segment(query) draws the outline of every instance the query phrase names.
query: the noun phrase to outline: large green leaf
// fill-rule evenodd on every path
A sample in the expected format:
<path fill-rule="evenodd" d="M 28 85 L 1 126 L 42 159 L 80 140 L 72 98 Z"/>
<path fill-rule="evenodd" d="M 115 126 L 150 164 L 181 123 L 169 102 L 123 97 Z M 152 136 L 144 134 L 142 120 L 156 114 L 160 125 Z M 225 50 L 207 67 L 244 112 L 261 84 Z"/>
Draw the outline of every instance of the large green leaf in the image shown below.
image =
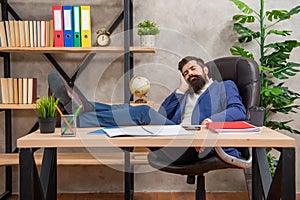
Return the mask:
<path fill-rule="evenodd" d="M 271 54 L 267 56 L 265 56 L 265 63 L 264 63 L 267 67 L 272 68 L 280 67 L 284 66 L 287 60 L 288 58 L 289 60 L 290 55 L 291 54 L 279 51 L 276 51 Z"/>
<path fill-rule="evenodd" d="M 255 17 L 253 16 L 239 15 L 234 15 L 232 19 L 238 22 L 243 24 L 247 22 L 247 23 L 251 23 L 255 22 Z"/>
<path fill-rule="evenodd" d="M 297 105 L 292 105 L 294 106 L 289 106 L 283 107 L 281 106 L 276 108 L 272 108 L 271 111 L 274 113 L 281 113 L 286 114 L 293 113 L 297 113 L 297 111 L 295 109 L 299 110 L 299 106 Z"/>
<path fill-rule="evenodd" d="M 273 19 L 278 20 L 284 19 L 284 18 L 288 16 L 286 14 L 289 12 L 286 10 L 273 10 L 271 11 L 267 11 L 266 14 L 267 18 L 269 21 L 273 21 Z"/>
<path fill-rule="evenodd" d="M 283 42 L 272 43 L 265 46 L 264 48 L 272 48 L 276 50 L 279 50 L 283 52 L 290 52 L 295 48 L 300 46 L 300 42 L 299 42 L 295 40 L 287 40 Z"/>
<path fill-rule="evenodd" d="M 276 96 L 282 94 L 283 90 L 282 92 L 282 89 L 278 88 L 262 88 L 261 90 L 261 94 L 262 94 L 268 97 L 269 96 L 274 95 Z"/>
<path fill-rule="evenodd" d="M 250 14 L 253 13 L 253 9 L 251 8 L 246 4 L 245 3 L 238 0 L 229 0 L 231 1 L 236 5 L 238 9 L 242 11 L 242 12 L 246 14 Z"/>
<path fill-rule="evenodd" d="M 230 51 L 232 55 L 244 57 L 249 58 L 254 60 L 254 58 L 253 54 L 238 46 L 232 46 L 230 49 Z"/>
<path fill-rule="evenodd" d="M 270 83 L 269 85 L 267 81 L 261 92 L 263 96 L 263 101 L 264 105 L 271 105 L 271 111 L 275 113 L 275 112 L 279 112 L 287 114 L 289 112 L 297 112 L 293 109 L 298 109 L 300 105 L 296 105 L 295 106 L 294 101 L 300 97 L 300 94 L 297 93 L 289 90 L 288 88 L 283 86 L 284 83 L 280 83 L 271 87 L 268 87 L 272 85 Z"/>
<path fill-rule="evenodd" d="M 296 67 L 300 67 L 300 64 L 298 63 L 288 62 L 290 63 L 287 63 L 284 67 L 280 67 L 280 68 L 274 70 L 273 74 L 276 78 L 281 79 L 286 79 L 292 76 L 294 76 L 298 73 L 296 72 L 300 72 L 300 69 L 296 69 Z"/>
<path fill-rule="evenodd" d="M 291 18 L 291 16 L 299 13 L 300 11 L 300 7 L 299 5 L 293 8 L 289 11 L 285 10 L 277 10 L 267 11 L 266 14 L 268 20 L 271 21 L 275 20 L 280 21 L 286 20 Z"/>
<path fill-rule="evenodd" d="M 281 31 L 277 30 L 271 30 L 269 31 L 268 31 L 267 35 L 271 35 L 272 34 L 284 36 L 291 35 L 289 34 L 293 31 L 289 30 L 285 30 Z"/>
<path fill-rule="evenodd" d="M 297 7 L 292 8 L 289 12 L 284 15 L 286 16 L 284 16 L 279 20 L 282 21 L 288 19 L 293 15 L 300 13 L 300 5 L 295 6 Z"/>
<path fill-rule="evenodd" d="M 253 39 L 261 37 L 260 36 L 260 32 L 255 32 L 239 23 L 234 23 L 234 31 L 235 29 L 240 36 L 239 38 L 239 42 L 243 43 L 244 42 L 251 42 Z"/>
<path fill-rule="evenodd" d="M 290 120 L 288 121 L 279 122 L 275 121 L 267 121 L 266 126 L 271 127 L 269 128 L 275 129 L 286 130 L 292 133 L 300 134 L 300 132 L 299 131 L 294 129 L 287 125 L 285 125 L 293 120 Z"/>

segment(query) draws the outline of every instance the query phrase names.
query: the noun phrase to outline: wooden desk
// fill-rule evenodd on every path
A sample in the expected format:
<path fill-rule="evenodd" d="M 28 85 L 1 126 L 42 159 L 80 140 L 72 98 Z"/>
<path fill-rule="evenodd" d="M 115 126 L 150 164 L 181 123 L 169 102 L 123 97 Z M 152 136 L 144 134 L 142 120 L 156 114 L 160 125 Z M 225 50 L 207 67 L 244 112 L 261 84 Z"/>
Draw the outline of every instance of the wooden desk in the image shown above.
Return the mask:
<path fill-rule="evenodd" d="M 268 128 L 263 128 L 261 134 L 219 134 L 213 133 L 204 128 L 200 131 L 194 131 L 199 134 L 186 136 L 150 137 L 122 137 L 110 138 L 104 135 L 98 134 L 89 134 L 87 133 L 100 128 L 83 128 L 78 130 L 77 137 L 61 137 L 59 128 L 52 134 L 41 134 L 37 131 L 18 139 L 17 146 L 20 150 L 20 200 L 41 199 L 56 199 L 56 192 L 57 194 L 56 183 L 57 179 L 56 174 L 56 148 L 87 147 L 122 147 L 124 151 L 125 175 L 125 199 L 131 199 L 133 192 L 133 172 L 130 163 L 130 148 L 135 147 L 167 146 L 172 147 L 206 146 L 223 147 L 252 147 L 253 155 L 253 199 L 261 199 L 261 197 L 273 199 L 277 199 L 281 196 L 282 199 L 295 199 L 295 147 L 296 143 L 294 139 L 282 134 Z M 273 182 L 269 171 L 268 162 L 266 156 L 265 147 L 276 147 L 282 152 Z M 39 178 L 34 161 L 33 153 L 36 148 L 45 148 L 43 162 Z"/>

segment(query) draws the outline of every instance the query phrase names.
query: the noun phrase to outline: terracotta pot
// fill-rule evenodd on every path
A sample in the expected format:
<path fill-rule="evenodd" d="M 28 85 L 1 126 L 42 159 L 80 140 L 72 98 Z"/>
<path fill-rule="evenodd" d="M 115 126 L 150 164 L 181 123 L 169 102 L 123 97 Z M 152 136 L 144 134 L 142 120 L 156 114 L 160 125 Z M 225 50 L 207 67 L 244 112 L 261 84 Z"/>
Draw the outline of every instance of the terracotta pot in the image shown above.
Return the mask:
<path fill-rule="evenodd" d="M 40 129 L 40 133 L 54 133 L 56 124 L 56 118 L 48 118 L 44 119 L 40 118 L 38 120 Z"/>

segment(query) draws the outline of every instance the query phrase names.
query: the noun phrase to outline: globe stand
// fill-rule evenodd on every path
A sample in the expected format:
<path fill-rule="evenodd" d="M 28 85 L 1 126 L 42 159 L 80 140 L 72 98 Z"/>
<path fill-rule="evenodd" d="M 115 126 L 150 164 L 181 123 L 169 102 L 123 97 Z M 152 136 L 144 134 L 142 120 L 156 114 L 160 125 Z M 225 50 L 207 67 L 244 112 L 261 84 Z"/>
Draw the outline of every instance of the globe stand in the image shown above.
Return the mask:
<path fill-rule="evenodd" d="M 150 88 L 150 81 L 144 77 L 140 76 L 136 76 L 131 79 L 129 84 L 130 90 L 133 95 L 133 96 L 137 98 L 134 102 L 138 104 L 142 104 L 149 103 L 143 98 L 146 97 L 148 92 L 149 92 Z"/>
<path fill-rule="evenodd" d="M 144 99 L 141 98 L 136 100 L 135 99 L 135 103 L 146 103 L 148 102 Z"/>

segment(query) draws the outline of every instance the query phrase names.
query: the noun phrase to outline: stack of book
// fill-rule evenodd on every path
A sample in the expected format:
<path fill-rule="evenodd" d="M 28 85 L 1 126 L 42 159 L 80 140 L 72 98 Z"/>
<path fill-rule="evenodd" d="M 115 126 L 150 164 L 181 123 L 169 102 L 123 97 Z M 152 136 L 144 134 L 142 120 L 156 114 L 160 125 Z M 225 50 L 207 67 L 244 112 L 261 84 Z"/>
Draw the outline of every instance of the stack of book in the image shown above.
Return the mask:
<path fill-rule="evenodd" d="M 37 99 L 37 78 L 0 78 L 1 89 L 0 102 L 3 104 L 30 104 L 34 103 Z"/>
<path fill-rule="evenodd" d="M 52 7 L 52 13 L 53 19 L 48 21 L 35 20 L 31 21 L 19 21 L 15 20 L 3 21 L 0 22 L 0 46 L 3 47 L 69 47 L 91 47 L 91 25 L 90 6 L 86 5 L 81 5 L 67 6 L 57 5 Z"/>
<path fill-rule="evenodd" d="M 1 46 L 4 47 L 49 47 L 53 46 L 53 21 L 22 21 L 10 20 L 8 21 L 0 21 L 0 30 Z"/>

